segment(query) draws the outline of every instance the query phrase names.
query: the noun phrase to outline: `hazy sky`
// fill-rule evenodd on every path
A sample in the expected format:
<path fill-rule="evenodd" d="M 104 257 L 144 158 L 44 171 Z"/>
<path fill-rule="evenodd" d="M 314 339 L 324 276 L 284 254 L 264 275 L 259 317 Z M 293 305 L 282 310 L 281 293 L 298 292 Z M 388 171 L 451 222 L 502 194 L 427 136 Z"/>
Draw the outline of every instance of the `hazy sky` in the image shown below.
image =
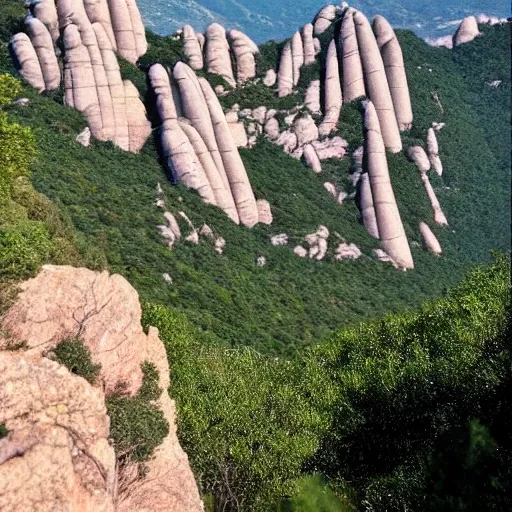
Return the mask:
<path fill-rule="evenodd" d="M 317 11 L 324 5 L 332 2 L 313 0 L 137 0 L 147 26 L 156 32 L 166 36 L 188 23 L 201 32 L 211 22 L 216 21 L 228 28 L 240 28 L 259 43 L 271 39 L 284 39 L 307 22 L 311 21 Z M 504 17 L 510 16 L 510 0 L 353 0 L 350 4 L 354 7 L 361 10 L 369 17 L 379 14 L 385 15 L 394 27 L 410 28 L 423 37 L 437 37 L 454 31 L 458 20 L 468 15 L 482 13 Z"/>

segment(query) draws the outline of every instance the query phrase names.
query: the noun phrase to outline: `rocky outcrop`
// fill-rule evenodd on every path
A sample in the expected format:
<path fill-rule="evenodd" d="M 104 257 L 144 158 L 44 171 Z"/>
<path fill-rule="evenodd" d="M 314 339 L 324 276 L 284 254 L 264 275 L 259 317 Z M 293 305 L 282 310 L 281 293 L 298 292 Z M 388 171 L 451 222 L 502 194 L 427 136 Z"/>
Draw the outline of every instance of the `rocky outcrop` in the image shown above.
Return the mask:
<path fill-rule="evenodd" d="M 377 39 L 377 43 L 382 56 L 388 83 L 399 128 L 402 131 L 408 130 L 412 127 L 413 117 L 411 102 L 401 47 L 391 26 L 385 18 L 381 16 L 375 16 L 373 23 L 373 28 Z"/>
<path fill-rule="evenodd" d="M 310 259 L 314 259 L 319 261 L 325 258 L 327 252 L 328 246 L 328 238 L 330 233 L 326 226 L 320 225 L 315 233 L 313 233 L 306 235 L 304 240 L 308 243 L 309 246 L 308 255 Z"/>
<path fill-rule="evenodd" d="M 285 233 L 280 233 L 282 234 L 275 235 L 271 237 L 271 244 L 274 246 L 288 245 L 288 235 Z"/>
<path fill-rule="evenodd" d="M 388 84 L 383 61 L 375 38 L 370 25 L 366 17 L 360 12 L 354 13 L 354 20 L 357 38 L 366 85 L 368 98 L 372 101 L 379 120 L 382 137 L 385 147 L 390 151 L 395 153 L 401 151 L 402 147 L 401 140 L 390 91 Z"/>
<path fill-rule="evenodd" d="M 117 51 L 124 59 L 131 63 L 135 64 L 139 57 L 145 53 L 146 49 L 146 43 L 144 29 L 142 21 L 134 0 L 108 0 L 109 7 L 113 31 L 115 35 Z"/>
<path fill-rule="evenodd" d="M 98 23 L 102 26 L 106 33 L 114 50 L 117 50 L 117 46 L 116 37 L 113 29 L 108 0 L 84 0 L 84 8 L 91 23 Z"/>
<path fill-rule="evenodd" d="M 52 38 L 46 26 L 38 19 L 29 15 L 25 22 L 30 39 L 38 58 L 41 69 L 46 91 L 51 91 L 59 88 L 61 80 L 60 68 L 58 62 L 54 49 Z"/>
<path fill-rule="evenodd" d="M 297 138 L 297 145 L 300 147 L 312 142 L 317 141 L 319 134 L 319 130 L 315 124 L 314 120 L 312 118 L 309 114 L 307 114 L 300 117 L 295 118 L 293 125 L 293 131 Z"/>
<path fill-rule="evenodd" d="M 130 80 L 123 80 L 124 87 L 126 108 L 126 114 L 128 127 L 129 145 L 129 151 L 136 153 L 140 151 L 149 137 L 152 131 L 151 124 L 146 116 L 146 110 L 141 100 L 138 90 Z"/>
<path fill-rule="evenodd" d="M 284 97 L 292 93 L 293 85 L 293 68 L 292 51 L 290 42 L 287 42 L 284 47 L 281 55 L 277 79 L 278 97 Z"/>
<path fill-rule="evenodd" d="M 0 351 L 0 424 L 4 424 L 9 431 L 8 436 L 0 440 L 0 509 L 5 512 L 25 511 L 76 510 L 94 510 L 100 512 L 114 512 L 113 495 L 116 463 L 114 450 L 109 444 L 109 420 L 106 410 L 104 396 L 100 389 L 95 389 L 84 379 L 74 376 L 66 368 L 51 360 L 16 352 Z"/>
<path fill-rule="evenodd" d="M 456 46 L 470 42 L 480 35 L 482 34 L 479 32 L 477 20 L 474 16 L 467 16 L 461 23 L 457 29 L 453 36 L 453 45 Z"/>
<path fill-rule="evenodd" d="M 263 79 L 263 82 L 266 86 L 271 87 L 275 85 L 277 78 L 277 77 L 276 73 L 274 69 L 270 69 L 266 71 L 265 76 Z"/>
<path fill-rule="evenodd" d="M 367 156 L 367 165 L 378 229 L 379 237 L 386 253 L 403 268 L 414 268 L 413 260 L 396 201 L 390 179 L 384 143 L 377 114 L 372 102 L 367 100 L 365 107 L 364 121 L 365 131 L 365 152 Z"/>
<path fill-rule="evenodd" d="M 345 102 L 349 103 L 358 98 L 366 95 L 362 65 L 360 56 L 353 15 L 355 11 L 351 8 L 346 11 L 342 22 L 340 34 L 340 45 L 342 52 L 343 86 L 343 97 Z"/>
<path fill-rule="evenodd" d="M 336 129 L 342 105 L 342 94 L 340 82 L 338 61 L 335 40 L 333 39 L 329 46 L 326 59 L 326 65 L 324 89 L 324 93 L 325 115 L 319 127 L 319 133 L 321 137 L 327 135 Z"/>
<path fill-rule="evenodd" d="M 443 171 L 443 167 L 439 155 L 439 149 L 435 129 L 430 127 L 427 133 L 427 141 L 428 157 L 432 166 L 438 175 L 441 176 Z"/>
<path fill-rule="evenodd" d="M 256 70 L 255 55 L 259 53 L 258 47 L 247 35 L 240 31 L 234 29 L 229 31 L 228 36 L 231 45 L 231 49 L 235 56 L 237 69 L 237 84 L 240 85 L 256 76 Z"/>
<path fill-rule="evenodd" d="M 59 29 L 59 25 L 57 11 L 55 3 L 55 0 L 42 0 L 40 1 L 31 3 L 30 8 L 32 15 L 42 22 L 46 27 L 50 33 L 53 42 L 55 43 L 60 36 Z"/>
<path fill-rule="evenodd" d="M 423 241 L 425 248 L 435 255 L 439 257 L 442 253 L 442 249 L 440 244 L 438 240 L 428 225 L 424 222 L 419 222 L 419 228 Z"/>
<path fill-rule="evenodd" d="M 10 47 L 15 57 L 15 65 L 21 77 L 30 85 L 40 92 L 45 90 L 45 83 L 40 63 L 36 52 L 29 37 L 24 33 L 18 33 L 10 40 Z"/>
<path fill-rule="evenodd" d="M 358 246 L 352 243 L 341 242 L 336 249 L 335 254 L 335 259 L 338 260 L 352 259 L 353 260 L 360 258 L 362 255 L 362 253 Z"/>
<path fill-rule="evenodd" d="M 319 35 L 326 31 L 329 27 L 336 16 L 336 5 L 327 5 L 320 10 L 315 17 L 314 22 L 314 34 Z"/>
<path fill-rule="evenodd" d="M 272 214 L 271 207 L 268 201 L 263 199 L 256 200 L 257 206 L 259 223 L 270 225 L 272 224 L 273 218 Z"/>
<path fill-rule="evenodd" d="M 264 131 L 266 135 L 269 140 L 274 141 L 278 139 L 279 137 L 279 123 L 277 119 L 275 118 L 271 118 L 266 121 L 264 128 Z"/>
<path fill-rule="evenodd" d="M 311 144 L 306 144 L 303 149 L 303 157 L 307 166 L 311 168 L 315 173 L 320 173 L 322 170 L 320 160 L 314 148 Z"/>
<path fill-rule="evenodd" d="M 359 181 L 359 206 L 361 214 L 361 218 L 364 226 L 368 233 L 374 238 L 379 239 L 379 233 L 371 186 L 368 173 L 363 173 Z"/>
<path fill-rule="evenodd" d="M 316 52 L 313 37 L 313 25 L 311 23 L 304 25 L 301 32 L 302 34 L 302 42 L 304 54 L 304 65 L 309 65 L 315 62 Z"/>
<path fill-rule="evenodd" d="M 195 32 L 193 28 L 189 25 L 184 25 L 182 34 L 183 44 L 183 52 L 187 60 L 188 65 L 194 70 L 201 70 L 204 64 L 203 59 L 203 53 Z"/>
<path fill-rule="evenodd" d="M 312 144 L 320 160 L 324 160 L 332 158 L 338 159 L 342 159 L 346 155 L 348 146 L 348 142 L 338 135 L 334 137 L 325 139 L 321 141 L 313 141 Z"/>
<path fill-rule="evenodd" d="M 0 508 L 7 511 L 24 510 L 28 511 L 55 510 L 55 506 L 68 510 L 129 511 L 159 511 L 178 510 L 198 512 L 202 509 L 198 492 L 186 455 L 181 448 L 176 434 L 175 407 L 167 392 L 169 385 L 169 368 L 164 347 L 158 337 L 158 331 L 150 327 L 147 336 L 141 327 L 141 310 L 136 291 L 120 276 L 69 267 L 43 266 L 39 275 L 21 285 L 19 297 L 3 318 L 0 348 L 24 341 L 23 353 L 0 352 L 0 422 L 5 424 L 10 433 L 1 443 L 17 456 L 0 461 L 0 472 L 3 490 L 0 496 Z M 158 370 L 161 394 L 155 403 L 162 411 L 171 428 L 168 435 L 147 462 L 145 478 L 138 478 L 136 466 L 121 466 L 116 478 L 114 452 L 108 443 L 109 423 L 104 404 L 104 396 L 116 391 L 122 383 L 126 395 L 138 393 L 142 380 L 141 364 L 151 362 Z M 95 388 L 56 363 L 45 358 L 63 339 L 79 338 L 90 352 L 93 363 L 102 365 Z M 115 487 L 119 481 L 131 482 L 126 489 Z M 26 485 L 20 490 L 20 477 Z"/>
<path fill-rule="evenodd" d="M 236 87 L 236 82 L 234 77 L 232 68 L 228 42 L 226 38 L 225 29 L 217 23 L 211 23 L 206 30 L 206 40 L 205 47 L 207 72 L 214 73 L 220 75 L 233 87 Z"/>
<path fill-rule="evenodd" d="M 303 47 L 302 38 L 300 32 L 295 32 L 291 39 L 292 62 L 292 66 L 293 84 L 295 87 L 298 83 L 300 78 L 300 69 L 304 63 L 304 51 Z"/>

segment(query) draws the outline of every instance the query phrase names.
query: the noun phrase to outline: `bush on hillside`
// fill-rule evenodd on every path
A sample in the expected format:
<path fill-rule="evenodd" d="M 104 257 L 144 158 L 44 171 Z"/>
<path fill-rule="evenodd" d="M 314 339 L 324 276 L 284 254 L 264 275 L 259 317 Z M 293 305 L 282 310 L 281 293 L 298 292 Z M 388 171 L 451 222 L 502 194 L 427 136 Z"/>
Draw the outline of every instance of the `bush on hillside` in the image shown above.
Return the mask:
<path fill-rule="evenodd" d="M 62 341 L 56 346 L 54 352 L 57 362 L 67 367 L 70 372 L 86 379 L 90 384 L 94 385 L 101 369 L 101 365 L 92 363 L 90 352 L 81 339 L 71 338 Z"/>

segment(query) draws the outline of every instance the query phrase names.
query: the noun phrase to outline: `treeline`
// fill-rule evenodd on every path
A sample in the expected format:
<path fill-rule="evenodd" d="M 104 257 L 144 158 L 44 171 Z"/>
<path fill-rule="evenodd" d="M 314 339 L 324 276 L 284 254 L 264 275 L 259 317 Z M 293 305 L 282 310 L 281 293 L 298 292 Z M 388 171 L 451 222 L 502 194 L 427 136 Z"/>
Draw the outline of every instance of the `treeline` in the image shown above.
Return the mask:
<path fill-rule="evenodd" d="M 507 333 L 510 290 L 508 258 L 500 254 L 488 268 L 478 267 L 443 299 L 422 306 L 418 311 L 388 316 L 382 320 L 339 332 L 329 340 L 288 360 L 265 357 L 250 349 L 234 350 L 207 344 L 181 314 L 160 305 L 145 304 L 143 322 L 158 327 L 171 364 L 171 393 L 178 405 L 179 435 L 210 510 L 266 511 L 271 510 L 301 510 L 297 493 L 312 504 L 319 495 L 326 502 L 317 510 L 505 510 L 512 494 L 510 461 L 511 447 L 506 421 L 510 428 L 511 349 Z"/>

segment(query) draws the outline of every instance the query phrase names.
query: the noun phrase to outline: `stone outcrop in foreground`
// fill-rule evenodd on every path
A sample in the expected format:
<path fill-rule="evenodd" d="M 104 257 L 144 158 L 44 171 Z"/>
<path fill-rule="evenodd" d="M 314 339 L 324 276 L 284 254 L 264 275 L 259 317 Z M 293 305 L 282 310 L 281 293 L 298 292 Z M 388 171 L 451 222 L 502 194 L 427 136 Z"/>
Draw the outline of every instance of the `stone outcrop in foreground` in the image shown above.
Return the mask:
<path fill-rule="evenodd" d="M 141 310 L 137 293 L 123 277 L 102 272 L 46 265 L 38 276 L 22 284 L 19 297 L 3 318 L 0 342 L 0 420 L 10 433 L 0 441 L 0 508 L 3 512 L 68 510 L 109 512 L 158 511 L 179 510 L 185 512 L 199 512 L 202 508 L 197 488 L 185 454 L 181 448 L 176 434 L 175 407 L 167 392 L 169 385 L 169 368 L 164 347 L 158 337 L 158 331 L 152 327 L 145 335 L 140 324 Z M 109 419 L 106 413 L 105 397 L 124 382 L 126 394 L 133 395 L 139 390 L 142 380 L 141 364 L 146 361 L 153 363 L 159 372 L 159 387 L 163 390 L 157 402 L 170 426 L 170 432 L 147 463 L 147 476 L 140 479 L 129 465 L 120 468 L 117 476 L 114 451 L 109 442 Z M 102 365 L 98 381 L 95 387 L 44 356 L 66 338 L 80 338 L 89 350 L 93 363 Z M 20 351 L 5 351 L 8 345 L 25 342 Z M 118 481 L 130 481 L 135 480 L 125 489 L 116 487 Z"/>

